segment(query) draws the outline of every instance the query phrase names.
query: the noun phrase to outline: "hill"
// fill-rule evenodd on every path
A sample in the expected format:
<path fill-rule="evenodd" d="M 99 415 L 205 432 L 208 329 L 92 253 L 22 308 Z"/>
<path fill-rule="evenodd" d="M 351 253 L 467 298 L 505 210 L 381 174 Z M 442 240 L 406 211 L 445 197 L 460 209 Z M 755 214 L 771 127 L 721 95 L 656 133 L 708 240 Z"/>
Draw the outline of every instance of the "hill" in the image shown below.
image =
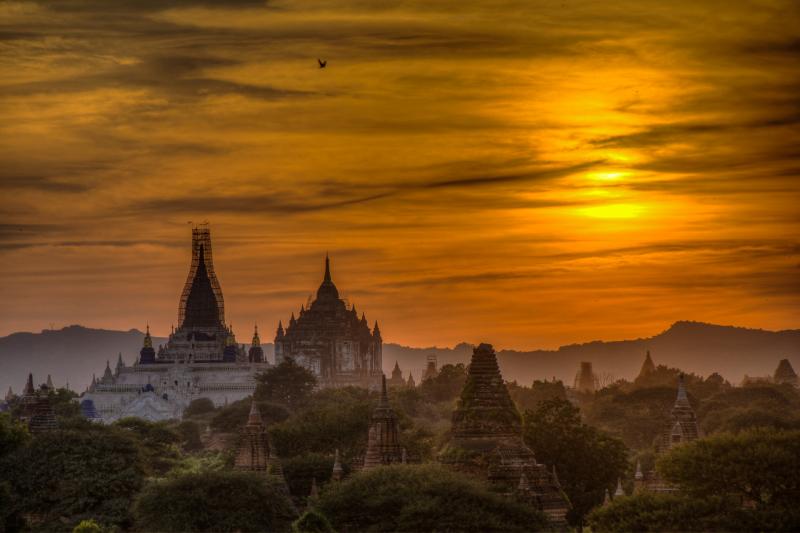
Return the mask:
<path fill-rule="evenodd" d="M 556 377 L 571 385 L 580 362 L 592 360 L 596 373 L 607 378 L 633 378 L 638 372 L 646 350 L 650 350 L 656 364 L 665 364 L 703 375 L 717 372 L 737 384 L 745 374 L 753 376 L 771 375 L 781 358 L 788 358 L 796 369 L 800 370 L 800 330 L 772 331 L 681 321 L 674 324 L 667 330 L 650 338 L 616 341 L 601 341 L 563 346 L 556 350 L 537 350 L 529 351 L 499 350 L 498 355 L 504 377 L 528 385 L 535 379 Z M 19 332 L 0 338 L 0 390 L 3 396 L 10 385 L 16 393 L 21 390 L 28 372 L 33 372 L 36 383 L 44 382 L 49 373 L 58 387 L 68 381 L 74 390 L 81 391 L 87 386 L 93 373 L 101 375 L 108 359 L 113 367 L 120 352 L 127 365 L 132 363 L 140 350 L 144 333 L 138 330 L 118 331 L 95 329 L 74 325 L 58 330 L 45 330 L 39 333 Z M 425 366 L 428 354 L 436 354 L 439 364 L 469 362 L 472 347 L 464 342 L 452 348 L 418 348 L 386 343 L 383 348 L 384 368 L 388 375 L 397 360 L 406 375 L 410 369 L 418 380 Z M 271 361 L 273 355 L 273 344 L 263 344 L 264 352 Z M 154 344 L 164 343 L 167 339 L 154 337 Z"/>

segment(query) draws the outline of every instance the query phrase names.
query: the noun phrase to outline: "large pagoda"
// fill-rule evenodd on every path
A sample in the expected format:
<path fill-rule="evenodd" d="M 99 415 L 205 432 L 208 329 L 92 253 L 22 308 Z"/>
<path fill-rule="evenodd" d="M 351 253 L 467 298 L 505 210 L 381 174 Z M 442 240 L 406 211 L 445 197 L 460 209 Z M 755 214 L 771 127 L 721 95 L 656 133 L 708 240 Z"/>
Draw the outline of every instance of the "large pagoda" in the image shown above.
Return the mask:
<path fill-rule="evenodd" d="M 566 524 L 565 517 L 570 505 L 556 478 L 544 465 L 537 463 L 533 451 L 523 442 L 521 417 L 502 378 L 492 345 L 482 344 L 474 349 L 466 381 L 452 419 L 451 441 L 441 454 L 441 461 L 458 470 L 486 479 L 501 493 L 528 501 L 547 515 L 554 524 L 561 526 Z"/>
<path fill-rule="evenodd" d="M 276 364 L 287 358 L 291 358 L 315 374 L 321 386 L 363 386 L 375 389 L 379 386 L 382 373 L 382 341 L 377 322 L 371 330 L 364 314 L 359 317 L 354 305 L 350 307 L 340 298 L 338 290 L 331 277 L 330 260 L 326 255 L 324 278 L 316 293 L 316 298 L 307 309 L 302 305 L 297 318 L 292 314 L 286 329 L 279 323 L 274 343 Z"/>
<path fill-rule="evenodd" d="M 382 389 L 379 404 L 374 410 L 371 418 L 366 452 L 362 469 L 367 470 L 383 465 L 403 463 L 403 450 L 399 442 L 399 434 L 398 417 L 389 404 L 387 393 L 387 383 L 384 375 L 382 379 Z"/>

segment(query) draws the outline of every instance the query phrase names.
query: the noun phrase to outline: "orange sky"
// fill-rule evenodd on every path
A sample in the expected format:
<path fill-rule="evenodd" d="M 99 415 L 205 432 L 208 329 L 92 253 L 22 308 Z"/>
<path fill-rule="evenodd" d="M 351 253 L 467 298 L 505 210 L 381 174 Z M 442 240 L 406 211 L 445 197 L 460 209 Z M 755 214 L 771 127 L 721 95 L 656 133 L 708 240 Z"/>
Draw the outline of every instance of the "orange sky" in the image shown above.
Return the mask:
<path fill-rule="evenodd" d="M 570 342 L 650 336 L 679 318 L 773 329 L 797 327 L 800 308 L 800 61 L 800 8 L 795 1 L 532 1 L 233 1 L 222 10 L 209 0 L 43 0 L 0 3 L 0 310 L 0 334 L 76 323 L 111 328 L 145 327 L 165 335 L 177 317 L 177 302 L 189 263 L 189 221 L 211 221 L 216 268 L 226 300 L 226 315 L 244 340 L 257 320 L 268 340 L 278 319 L 286 319 L 320 283 L 325 251 L 331 252 L 334 278 L 342 293 L 380 324 L 385 340 L 415 345 L 486 341 L 508 348 L 551 347 Z M 317 69 L 317 57 L 328 59 L 328 69 Z"/>

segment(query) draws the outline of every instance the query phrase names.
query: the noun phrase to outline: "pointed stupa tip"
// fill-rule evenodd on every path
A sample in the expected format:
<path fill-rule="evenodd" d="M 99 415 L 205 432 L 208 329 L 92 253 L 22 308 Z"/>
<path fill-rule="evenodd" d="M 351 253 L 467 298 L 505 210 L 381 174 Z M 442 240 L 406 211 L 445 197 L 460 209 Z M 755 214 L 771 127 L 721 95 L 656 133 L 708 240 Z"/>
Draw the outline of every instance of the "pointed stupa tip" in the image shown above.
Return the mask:
<path fill-rule="evenodd" d="M 325 262 L 325 266 L 324 281 L 328 281 L 329 282 L 331 281 L 330 264 L 330 260 L 328 252 L 326 252 Z"/>
<path fill-rule="evenodd" d="M 399 363 L 396 359 L 395 365 L 394 368 L 395 372 L 396 371 L 400 370 Z"/>
<path fill-rule="evenodd" d="M 373 332 L 374 335 L 380 335 L 380 331 L 378 323 L 378 321 L 376 320 L 374 325 Z"/>
<path fill-rule="evenodd" d="M 29 374 L 23 393 L 23 395 L 33 395 L 35 392 L 33 381 L 32 373 L 29 373 Z"/>
<path fill-rule="evenodd" d="M 253 338 L 251 344 L 254 347 L 259 347 L 260 345 L 260 338 L 258 332 L 258 328 L 257 324 L 255 324 L 254 329 L 254 333 Z"/>
<path fill-rule="evenodd" d="M 54 387 L 52 379 L 50 374 L 47 375 L 46 385 L 48 389 L 54 389 Z"/>
<path fill-rule="evenodd" d="M 685 386 L 685 376 L 682 372 L 679 376 L 678 387 L 677 397 L 676 401 L 688 401 L 688 398 Z"/>
<path fill-rule="evenodd" d="M 614 493 L 614 497 L 623 496 L 625 495 L 624 491 L 621 484 L 621 480 L 619 477 L 616 489 Z"/>
<path fill-rule="evenodd" d="M 636 480 L 642 480 L 644 476 L 643 477 L 643 473 L 641 469 L 641 464 L 639 460 L 637 460 L 636 467 L 635 476 L 634 476 Z"/>
<path fill-rule="evenodd" d="M 260 425 L 263 423 L 259 409 L 255 399 L 251 399 L 251 406 L 248 418 L 248 425 Z"/>

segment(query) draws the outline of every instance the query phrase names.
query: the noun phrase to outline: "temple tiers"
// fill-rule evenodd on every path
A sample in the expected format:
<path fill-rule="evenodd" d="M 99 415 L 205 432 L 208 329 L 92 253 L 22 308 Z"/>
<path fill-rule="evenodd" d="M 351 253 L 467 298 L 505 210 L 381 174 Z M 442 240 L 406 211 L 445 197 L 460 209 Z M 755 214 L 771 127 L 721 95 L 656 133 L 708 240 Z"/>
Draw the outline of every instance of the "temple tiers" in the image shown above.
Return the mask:
<path fill-rule="evenodd" d="M 276 364 L 289 357 L 314 373 L 321 387 L 359 386 L 375 389 L 379 387 L 382 370 L 382 340 L 377 321 L 371 331 L 363 312 L 360 319 L 354 305 L 348 309 L 331 278 L 330 259 L 326 256 L 323 281 L 317 291 L 316 299 L 306 308 L 302 305 L 297 319 L 293 313 L 285 330 L 279 321 L 275 339 L 275 352 Z"/>
<path fill-rule="evenodd" d="M 234 468 L 241 470 L 262 471 L 267 471 L 269 466 L 270 450 L 268 435 L 259 410 L 255 400 L 252 400 L 247 423 L 242 431 L 239 448 L 235 459 Z"/>
<path fill-rule="evenodd" d="M 649 350 L 647 350 L 645 359 L 643 363 L 639 374 L 637 378 L 643 378 L 648 375 L 655 371 L 655 366 L 653 361 Z"/>
<path fill-rule="evenodd" d="M 371 419 L 368 437 L 368 442 L 362 470 L 368 470 L 383 465 L 403 463 L 403 450 L 399 443 L 399 433 L 398 418 L 388 401 L 386 378 L 382 376 L 382 391 L 378 406 L 374 409 Z"/>
<path fill-rule="evenodd" d="M 264 358 L 257 330 L 253 336 L 254 346 L 248 351 L 236 342 L 232 326 L 225 324 L 223 298 L 212 260 L 210 232 L 207 226 L 192 229 L 191 261 L 188 275 L 180 298 L 177 328 L 173 328 L 165 345 L 154 347 L 148 323 L 138 361 L 126 366 L 120 355 L 113 370 L 108 362 L 100 381 L 93 379 L 89 389 L 81 396 L 81 404 L 87 406 L 87 416 L 108 423 L 130 415 L 151 420 L 179 419 L 190 402 L 199 398 L 209 398 L 217 407 L 245 398 L 256 390 L 255 375 L 270 367 Z"/>
<path fill-rule="evenodd" d="M 778 384 L 782 384 L 786 383 L 797 387 L 799 383 L 797 375 L 788 359 L 782 359 L 775 371 L 773 381 Z"/>
<path fill-rule="evenodd" d="M 555 476 L 543 465 L 537 463 L 533 451 L 523 443 L 521 417 L 509 394 L 501 376 L 495 353 L 491 345 L 482 344 L 474 349 L 466 381 L 452 419 L 451 441 L 441 454 L 440 461 L 456 469 L 487 480 L 501 493 L 522 499 L 545 513 L 554 524 L 560 527 L 566 524 L 565 517 L 570 505 Z M 520 493 L 520 484 L 525 489 Z"/>
<path fill-rule="evenodd" d="M 599 381 L 593 370 L 591 362 L 581 362 L 579 371 L 576 375 L 574 382 L 574 389 L 579 392 L 584 393 L 594 393 L 598 387 Z"/>
<path fill-rule="evenodd" d="M 679 378 L 678 389 L 675 403 L 670 411 L 670 415 L 664 423 L 662 433 L 658 438 L 655 446 L 657 455 L 664 454 L 676 446 L 697 440 L 701 435 L 694 411 L 689 402 L 685 386 L 684 374 L 680 374 Z M 668 493 L 677 491 L 677 487 L 673 486 L 662 479 L 656 470 L 649 471 L 638 477 L 641 473 L 638 463 L 635 481 L 637 488 L 653 492 Z"/>
<path fill-rule="evenodd" d="M 400 388 L 405 386 L 406 382 L 402 375 L 402 372 L 397 361 L 396 360 L 394 368 L 392 371 L 392 375 L 388 383 L 389 387 L 396 388 Z"/>
<path fill-rule="evenodd" d="M 20 417 L 20 421 L 26 423 L 30 432 L 35 433 L 56 429 L 58 426 L 55 415 L 49 396 L 49 388 L 45 385 L 43 390 L 37 392 L 33 385 L 33 378 L 30 372 L 21 399 L 22 407 Z"/>

